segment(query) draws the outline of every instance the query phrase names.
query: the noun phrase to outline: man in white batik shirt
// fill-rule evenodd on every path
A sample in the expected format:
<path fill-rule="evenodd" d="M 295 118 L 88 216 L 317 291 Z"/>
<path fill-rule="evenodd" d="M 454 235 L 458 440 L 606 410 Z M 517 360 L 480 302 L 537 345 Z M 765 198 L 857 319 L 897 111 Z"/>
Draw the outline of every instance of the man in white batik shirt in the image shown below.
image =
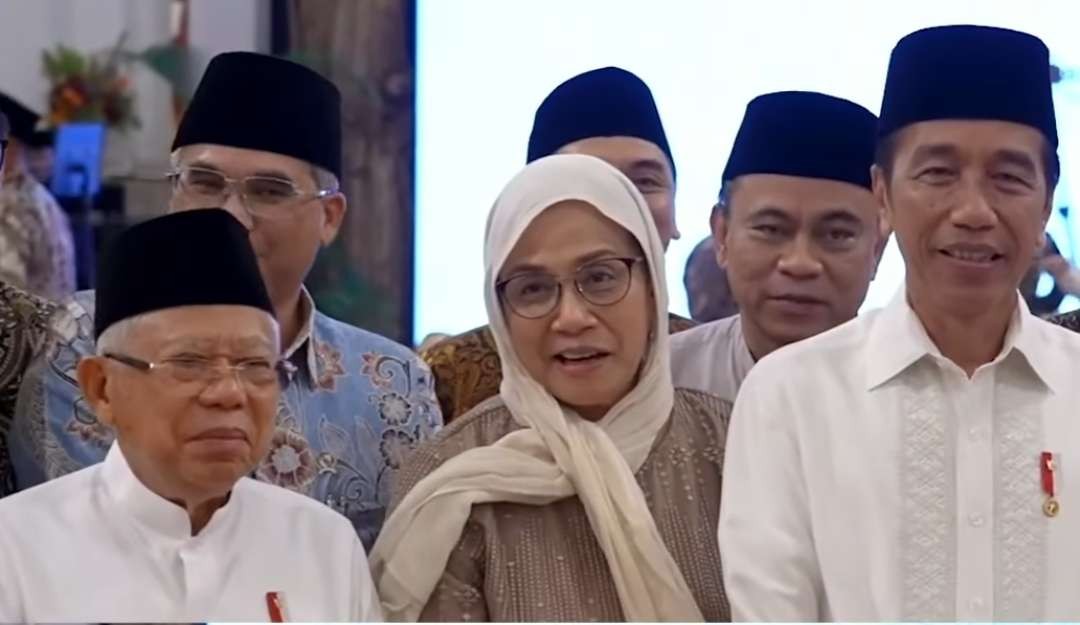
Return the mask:
<path fill-rule="evenodd" d="M 904 287 L 888 307 L 766 356 L 748 375 L 737 400 L 728 439 L 719 531 L 726 586 L 735 620 L 938 621 L 1072 621 L 1080 616 L 1080 336 L 1032 316 L 1016 289 L 1041 243 L 1058 174 L 1057 141 L 1046 45 L 1031 35 L 994 28 L 954 25 L 923 30 L 902 38 L 892 53 L 883 101 L 873 187 L 898 238 L 908 271 Z"/>

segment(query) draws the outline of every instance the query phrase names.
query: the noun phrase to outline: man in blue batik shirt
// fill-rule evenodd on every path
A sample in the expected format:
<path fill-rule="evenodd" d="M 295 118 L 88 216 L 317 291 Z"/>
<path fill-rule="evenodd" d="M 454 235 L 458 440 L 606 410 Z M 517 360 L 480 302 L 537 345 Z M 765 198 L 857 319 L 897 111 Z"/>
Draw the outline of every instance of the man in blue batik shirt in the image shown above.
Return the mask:
<path fill-rule="evenodd" d="M 410 449 L 437 430 L 442 421 L 429 370 L 409 349 L 384 338 L 334 320 L 318 312 L 302 284 L 320 248 L 332 242 L 342 222 L 347 202 L 337 186 L 341 171 L 341 103 L 336 87 L 316 72 L 291 62 L 253 53 L 226 53 L 215 58 L 210 64 L 178 128 L 172 154 L 172 211 L 222 206 L 246 225 L 281 326 L 284 354 L 298 369 L 283 387 L 271 450 L 256 470 L 255 478 L 311 496 L 350 518 L 366 548 L 370 548 L 380 528 L 389 499 L 392 475 Z M 17 488 L 24 489 L 105 459 L 112 435 L 91 413 L 75 382 L 75 368 L 81 357 L 93 354 L 93 292 L 79 293 L 56 318 L 54 330 L 60 337 L 28 371 L 20 391 L 10 444 Z"/>

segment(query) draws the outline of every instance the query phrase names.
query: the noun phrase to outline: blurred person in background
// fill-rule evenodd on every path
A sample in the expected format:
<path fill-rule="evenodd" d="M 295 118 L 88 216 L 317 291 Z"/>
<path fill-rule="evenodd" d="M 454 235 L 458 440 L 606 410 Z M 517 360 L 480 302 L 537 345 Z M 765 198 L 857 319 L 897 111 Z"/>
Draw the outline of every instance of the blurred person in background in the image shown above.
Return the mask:
<path fill-rule="evenodd" d="M 56 308 L 56 304 L 28 293 L 5 282 L 0 278 L 0 361 L 0 498 L 14 491 L 14 478 L 8 447 L 8 437 L 12 424 L 18 391 L 24 374 L 33 358 L 44 346 L 48 333 L 49 320 Z M 4 163 L 9 137 L 9 126 L 6 116 L 0 111 L 0 168 Z M 0 176 L 0 188 L 4 182 Z"/>
<path fill-rule="evenodd" d="M 0 109 L 9 119 L 10 132 L 3 169 L 4 186 L 0 191 L 0 278 L 9 284 L 57 302 L 75 291 L 75 252 L 70 223 L 67 216 L 47 189 L 29 171 L 27 158 L 38 135 L 39 115 L 5 94 L 0 94 Z"/>
<path fill-rule="evenodd" d="M 25 163 L 28 173 L 45 187 L 49 188 L 54 174 L 55 156 L 54 142 L 55 134 L 52 130 L 36 130 L 23 143 Z"/>
<path fill-rule="evenodd" d="M 737 314 L 738 308 L 732 294 L 725 270 L 720 267 L 716 259 L 715 243 L 711 235 L 704 239 L 693 249 L 686 262 L 684 273 L 684 285 L 687 295 L 691 318 L 697 322 L 704 323 L 721 319 Z"/>

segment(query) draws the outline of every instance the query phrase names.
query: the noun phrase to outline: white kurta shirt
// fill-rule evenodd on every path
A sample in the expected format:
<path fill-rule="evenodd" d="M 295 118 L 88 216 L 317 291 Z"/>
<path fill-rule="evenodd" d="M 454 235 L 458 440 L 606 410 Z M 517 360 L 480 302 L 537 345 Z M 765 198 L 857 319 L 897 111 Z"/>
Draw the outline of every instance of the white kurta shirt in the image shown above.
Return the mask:
<path fill-rule="evenodd" d="M 674 334 L 670 338 L 672 377 L 674 386 L 709 393 L 733 403 L 740 386 L 755 363 L 746 343 L 742 330 L 740 315 L 735 315 L 711 322 Z"/>
<path fill-rule="evenodd" d="M 150 622 L 269 621 L 266 593 L 277 592 L 283 600 L 286 619 L 312 621 L 382 620 L 363 547 L 349 521 L 323 504 L 281 488 L 242 478 L 236 485 L 229 499 L 197 536 L 191 537 L 189 516 L 183 509 L 149 491 L 133 474 L 115 444 L 104 462 L 0 500 L 0 622 Z"/>
<path fill-rule="evenodd" d="M 728 436 L 719 534 L 726 588 L 736 620 L 977 621 L 1080 620 L 1080 335 L 1035 318 L 1019 300 L 1001 355 L 970 377 L 940 353 L 901 294 L 891 305 L 763 358 L 745 380 L 737 400 Z M 1045 517 L 1040 453 L 1054 453 L 1060 514 Z"/>

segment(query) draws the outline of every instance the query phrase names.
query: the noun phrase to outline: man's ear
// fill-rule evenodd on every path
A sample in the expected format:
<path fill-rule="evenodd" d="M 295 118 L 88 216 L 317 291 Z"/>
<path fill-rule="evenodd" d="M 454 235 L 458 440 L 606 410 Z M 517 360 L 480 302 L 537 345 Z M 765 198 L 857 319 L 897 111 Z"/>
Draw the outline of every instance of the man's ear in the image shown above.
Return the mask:
<path fill-rule="evenodd" d="M 94 356 L 82 358 L 77 367 L 77 377 L 80 388 L 89 406 L 100 421 L 109 426 L 114 426 L 111 399 L 109 395 L 108 372 L 108 360 L 102 357 Z"/>
<path fill-rule="evenodd" d="M 345 215 L 347 211 L 347 201 L 343 193 L 338 192 L 321 200 L 322 202 L 324 214 L 324 222 L 321 237 L 321 242 L 324 247 L 330 245 L 336 238 L 342 226 Z"/>
<path fill-rule="evenodd" d="M 871 166 L 871 178 L 872 186 L 871 190 L 875 200 L 880 208 L 881 208 L 886 219 L 891 221 L 891 206 L 888 196 L 888 181 L 886 173 L 879 165 L 875 164 Z"/>
<path fill-rule="evenodd" d="M 718 207 L 714 207 L 711 223 L 712 229 L 714 251 L 717 263 L 721 268 L 726 269 L 727 246 L 726 238 L 728 234 L 728 216 Z"/>
<path fill-rule="evenodd" d="M 1053 211 L 1052 203 L 1054 191 L 1052 188 L 1048 193 L 1047 200 L 1041 215 L 1041 226 L 1036 243 L 1036 258 L 1041 257 L 1043 251 L 1046 247 L 1047 243 L 1046 227 Z"/>
<path fill-rule="evenodd" d="M 876 277 L 876 272 L 879 266 L 888 243 L 892 234 L 892 229 L 890 224 L 885 215 L 885 210 L 882 208 L 879 213 L 877 239 L 874 246 L 874 271 L 872 277 Z"/>
<path fill-rule="evenodd" d="M 874 244 L 873 257 L 874 265 L 871 280 L 875 277 L 885 249 L 892 234 L 891 218 L 892 209 L 887 190 L 888 181 L 885 171 L 877 164 L 871 166 L 872 192 L 878 207 L 877 234 L 877 239 Z"/>

